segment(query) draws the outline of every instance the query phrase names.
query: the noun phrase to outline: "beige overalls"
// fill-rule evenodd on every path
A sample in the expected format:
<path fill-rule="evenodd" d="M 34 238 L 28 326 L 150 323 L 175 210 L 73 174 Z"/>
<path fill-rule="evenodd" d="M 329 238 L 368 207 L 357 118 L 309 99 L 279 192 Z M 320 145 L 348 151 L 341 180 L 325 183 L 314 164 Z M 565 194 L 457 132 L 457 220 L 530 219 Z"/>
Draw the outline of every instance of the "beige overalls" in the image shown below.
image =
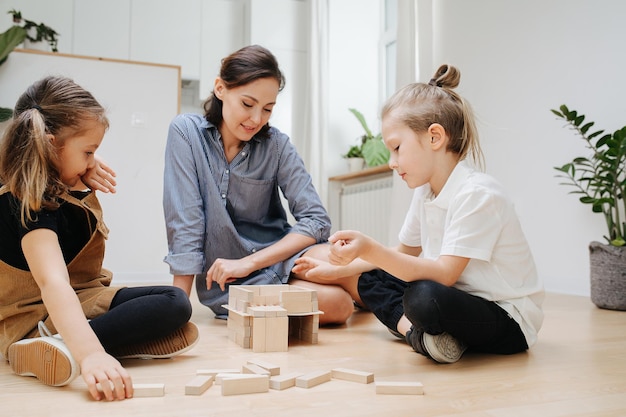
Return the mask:
<path fill-rule="evenodd" d="M 73 260 L 67 266 L 71 285 L 79 299 L 87 319 L 98 317 L 108 311 L 113 297 L 121 287 L 109 287 L 112 277 L 112 272 L 102 268 L 105 246 L 108 230 L 103 220 L 101 206 L 93 191 L 81 201 L 68 194 L 61 196 L 68 203 L 82 207 L 94 215 L 97 222 L 95 231 L 88 242 Z M 0 261 L 0 352 L 7 359 L 8 346 L 21 339 L 39 336 L 37 328 L 38 321 L 42 320 L 52 332 L 56 332 L 53 324 L 43 303 L 40 290 L 30 271 L 20 270 Z"/>

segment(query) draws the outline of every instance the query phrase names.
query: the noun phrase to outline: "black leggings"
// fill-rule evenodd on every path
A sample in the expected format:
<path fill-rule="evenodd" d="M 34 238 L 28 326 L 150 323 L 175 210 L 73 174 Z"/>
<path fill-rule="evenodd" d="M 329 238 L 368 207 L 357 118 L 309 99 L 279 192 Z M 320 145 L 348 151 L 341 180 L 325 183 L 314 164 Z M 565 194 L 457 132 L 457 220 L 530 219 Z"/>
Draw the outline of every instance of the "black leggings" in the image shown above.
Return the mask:
<path fill-rule="evenodd" d="M 171 286 L 151 286 L 149 287 L 140 287 L 122 288 L 117 292 L 112 301 L 108 312 L 90 321 L 91 326 L 106 351 L 111 351 L 122 346 L 151 341 L 171 334 L 189 321 L 192 311 L 191 303 L 186 293 L 179 288 Z"/>
<path fill-rule="evenodd" d="M 468 345 L 469 350 L 488 353 L 511 354 L 527 350 L 528 346 L 524 336 L 517 322 L 509 316 L 507 312 L 495 303 L 467 293 L 458 289 L 427 280 L 422 280 L 409 283 L 400 280 L 381 270 L 374 270 L 362 274 L 358 283 L 358 289 L 361 299 L 383 324 L 395 331 L 399 320 L 404 313 L 416 330 L 435 335 L 445 332 Z"/>

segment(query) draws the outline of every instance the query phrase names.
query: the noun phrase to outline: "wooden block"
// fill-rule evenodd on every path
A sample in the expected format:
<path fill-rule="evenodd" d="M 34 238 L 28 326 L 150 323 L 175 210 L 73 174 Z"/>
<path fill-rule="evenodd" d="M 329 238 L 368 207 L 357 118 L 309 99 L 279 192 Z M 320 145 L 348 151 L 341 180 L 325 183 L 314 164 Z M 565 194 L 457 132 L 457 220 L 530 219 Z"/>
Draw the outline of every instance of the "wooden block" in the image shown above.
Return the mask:
<path fill-rule="evenodd" d="M 222 368 L 218 369 L 198 369 L 196 372 L 197 375 L 210 375 L 214 377 L 218 374 L 233 373 L 237 374 L 240 373 L 240 369 L 230 368 Z"/>
<path fill-rule="evenodd" d="M 290 286 L 286 284 L 282 284 L 278 285 L 261 285 L 257 286 L 259 290 L 259 294 L 261 295 L 268 296 L 279 296 L 281 291 L 288 291 Z"/>
<path fill-rule="evenodd" d="M 229 310 L 227 324 L 235 324 L 241 326 L 250 326 L 252 317 L 249 314 L 234 310 Z"/>
<path fill-rule="evenodd" d="M 229 302 L 231 297 L 237 300 L 245 301 L 251 303 L 253 300 L 255 293 L 255 291 L 248 286 L 242 285 L 231 285 L 228 287 L 229 295 Z"/>
<path fill-rule="evenodd" d="M 266 318 L 265 328 L 266 326 L 265 341 L 265 352 L 288 352 L 289 326 L 289 318 L 285 316 L 281 317 Z"/>
<path fill-rule="evenodd" d="M 300 377 L 303 374 L 296 372 L 292 372 L 284 375 L 279 375 L 270 377 L 269 386 L 271 389 L 278 390 L 283 390 L 295 386 L 296 382 L 296 378 Z"/>
<path fill-rule="evenodd" d="M 281 306 L 287 310 L 289 314 L 312 312 L 312 299 L 310 291 L 289 291 L 287 292 L 281 292 Z"/>
<path fill-rule="evenodd" d="M 251 343 L 252 337 L 250 336 L 246 336 L 242 333 L 236 333 L 235 336 L 235 342 L 240 346 L 247 349 L 251 348 Z"/>
<path fill-rule="evenodd" d="M 265 392 L 269 391 L 269 376 L 265 375 L 248 374 L 244 377 L 227 377 L 222 380 L 222 395 L 226 396 L 229 395 L 234 395 Z"/>
<path fill-rule="evenodd" d="M 332 378 L 368 384 L 374 381 L 374 374 L 370 372 L 366 372 L 344 368 L 336 368 L 332 370 Z"/>
<path fill-rule="evenodd" d="M 301 376 L 296 379 L 296 386 L 303 388 L 310 388 L 331 380 L 331 371 L 316 371 Z"/>
<path fill-rule="evenodd" d="M 146 383 L 142 384 L 133 384 L 134 393 L 133 397 L 137 398 L 138 397 L 161 397 L 165 395 L 165 384 L 159 383 Z"/>
<path fill-rule="evenodd" d="M 298 338 L 303 341 L 313 344 L 317 344 L 318 342 L 318 333 L 313 333 L 302 331 L 299 332 L 299 336 Z"/>
<path fill-rule="evenodd" d="M 236 306 L 236 310 L 240 311 L 241 312 L 247 313 L 247 311 L 250 305 L 250 302 L 242 300 L 237 300 Z"/>
<path fill-rule="evenodd" d="M 247 374 L 251 374 L 266 375 L 270 376 L 270 371 L 267 370 L 257 365 L 248 363 L 249 364 L 246 364 L 242 365 L 242 373 Z"/>
<path fill-rule="evenodd" d="M 216 385 L 221 385 L 224 379 L 229 378 L 235 378 L 253 376 L 256 374 L 243 374 L 239 371 L 238 371 L 234 373 L 231 372 L 215 374 L 214 383 Z"/>
<path fill-rule="evenodd" d="M 315 314 L 304 316 L 300 316 L 298 323 L 299 327 L 303 330 L 312 333 L 319 333 L 319 315 Z"/>
<path fill-rule="evenodd" d="M 200 395 L 206 391 L 213 383 L 214 379 L 214 375 L 198 375 L 190 381 L 185 385 L 185 395 Z"/>
<path fill-rule="evenodd" d="M 394 382 L 384 381 L 382 382 L 376 382 L 376 394 L 408 395 L 423 395 L 423 385 L 419 382 Z"/>
<path fill-rule="evenodd" d="M 253 319 L 252 330 L 252 338 L 251 342 L 252 346 L 252 350 L 255 352 L 266 352 L 266 318 L 262 317 L 256 317 Z"/>
<path fill-rule="evenodd" d="M 280 295 L 278 294 L 274 294 L 276 295 L 266 295 L 266 305 L 269 306 L 276 306 L 280 304 Z"/>
<path fill-rule="evenodd" d="M 279 366 L 269 362 L 263 360 L 257 359 L 251 359 L 246 362 L 249 364 L 253 364 L 266 370 L 270 373 L 270 376 L 275 376 L 280 374 L 280 368 Z"/>
<path fill-rule="evenodd" d="M 267 303 L 266 296 L 262 295 L 255 295 L 251 304 L 251 305 L 256 306 L 265 306 Z"/>

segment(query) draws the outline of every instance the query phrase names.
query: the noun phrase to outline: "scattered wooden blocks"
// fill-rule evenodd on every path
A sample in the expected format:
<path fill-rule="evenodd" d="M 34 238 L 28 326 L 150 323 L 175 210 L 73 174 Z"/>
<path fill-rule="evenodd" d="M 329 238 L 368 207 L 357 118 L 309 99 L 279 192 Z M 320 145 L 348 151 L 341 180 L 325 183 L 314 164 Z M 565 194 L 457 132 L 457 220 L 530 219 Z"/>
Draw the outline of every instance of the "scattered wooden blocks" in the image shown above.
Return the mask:
<path fill-rule="evenodd" d="M 331 380 L 331 371 L 316 371 L 301 376 L 296 379 L 296 386 L 304 388 L 311 388 L 320 384 Z"/>
<path fill-rule="evenodd" d="M 370 372 L 366 372 L 344 368 L 336 368 L 332 370 L 332 378 L 368 384 L 374 381 L 374 374 Z"/>
<path fill-rule="evenodd" d="M 185 395 L 200 395 L 206 391 L 213 383 L 214 379 L 214 375 L 198 375 L 187 383 L 185 387 Z"/>
<path fill-rule="evenodd" d="M 133 384 L 134 394 L 133 396 L 136 398 L 139 397 L 160 397 L 165 395 L 165 385 L 162 383 L 146 383 L 142 384 Z"/>
<path fill-rule="evenodd" d="M 246 364 L 242 365 L 242 373 L 247 374 L 252 374 L 265 375 L 270 376 L 270 371 L 261 367 L 257 365 L 248 363 L 249 364 Z"/>
<path fill-rule="evenodd" d="M 222 379 L 222 396 L 256 393 L 266 392 L 269 391 L 269 376 L 265 375 L 247 374 L 244 376 L 230 376 Z"/>
<path fill-rule="evenodd" d="M 197 375 L 210 375 L 214 377 L 218 374 L 232 373 L 236 374 L 240 373 L 240 369 L 230 368 L 226 368 L 222 369 L 198 369 L 196 372 Z"/>
<path fill-rule="evenodd" d="M 300 377 L 302 374 L 297 372 L 293 372 L 283 375 L 279 375 L 270 377 L 269 386 L 271 389 L 278 390 L 283 390 L 292 387 L 296 385 L 296 378 Z"/>
<path fill-rule="evenodd" d="M 252 359 L 247 361 L 249 365 L 250 364 L 253 364 L 262 368 L 270 372 L 270 376 L 280 375 L 280 367 L 274 364 L 258 359 Z"/>
<path fill-rule="evenodd" d="M 386 381 L 382 382 L 376 382 L 376 394 L 408 395 L 423 395 L 423 385 L 419 382 L 391 382 Z"/>

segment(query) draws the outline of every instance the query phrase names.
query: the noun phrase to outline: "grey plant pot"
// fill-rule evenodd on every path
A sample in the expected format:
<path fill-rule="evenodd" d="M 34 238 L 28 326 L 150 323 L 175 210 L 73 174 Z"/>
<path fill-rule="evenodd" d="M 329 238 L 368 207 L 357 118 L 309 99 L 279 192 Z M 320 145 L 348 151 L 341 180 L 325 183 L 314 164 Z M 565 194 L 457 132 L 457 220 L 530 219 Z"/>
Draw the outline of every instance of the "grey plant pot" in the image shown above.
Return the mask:
<path fill-rule="evenodd" d="M 597 242 L 591 242 L 589 247 L 590 253 L 590 290 L 592 302 L 598 307 L 605 309 L 626 311 L 626 247 L 617 247 Z"/>

